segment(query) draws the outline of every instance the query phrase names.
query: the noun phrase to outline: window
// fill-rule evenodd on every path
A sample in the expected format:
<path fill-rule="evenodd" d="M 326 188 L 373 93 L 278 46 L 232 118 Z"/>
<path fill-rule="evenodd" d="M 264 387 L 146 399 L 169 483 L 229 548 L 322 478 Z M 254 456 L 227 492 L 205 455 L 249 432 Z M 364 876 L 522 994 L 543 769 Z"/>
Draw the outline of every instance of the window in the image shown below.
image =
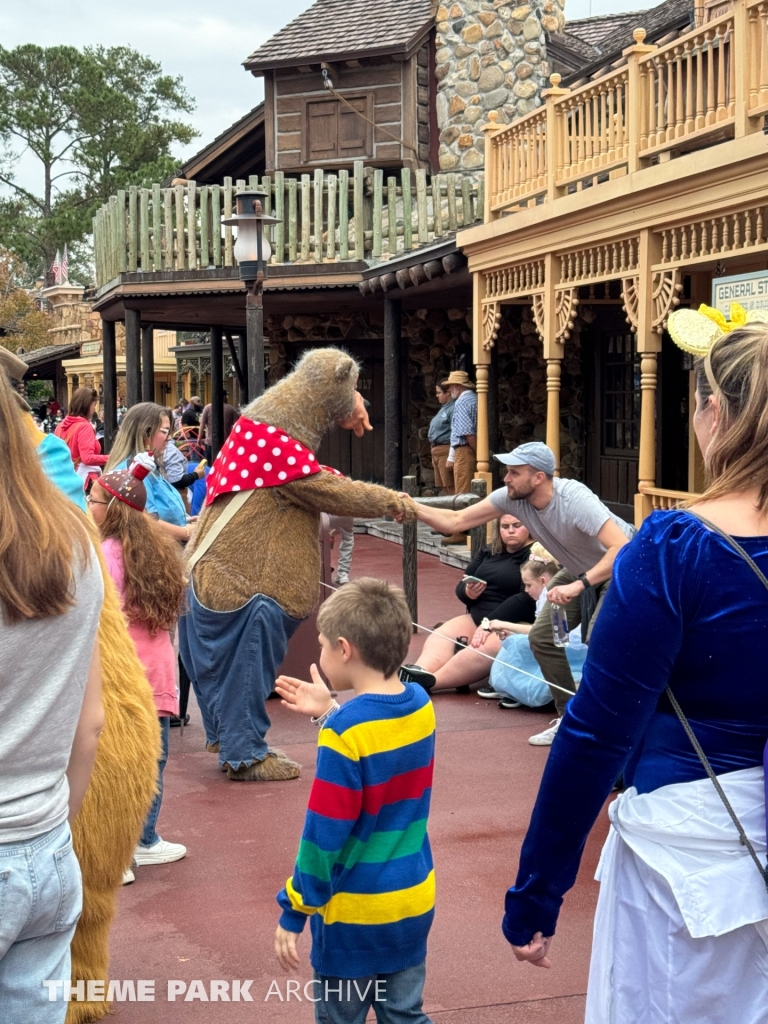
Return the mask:
<path fill-rule="evenodd" d="M 331 160 L 350 160 L 371 156 L 371 126 L 354 111 L 370 118 L 370 97 L 366 95 L 345 97 L 353 110 L 336 99 L 306 102 L 306 109 L 304 141 L 304 158 L 306 162 L 319 163 Z"/>

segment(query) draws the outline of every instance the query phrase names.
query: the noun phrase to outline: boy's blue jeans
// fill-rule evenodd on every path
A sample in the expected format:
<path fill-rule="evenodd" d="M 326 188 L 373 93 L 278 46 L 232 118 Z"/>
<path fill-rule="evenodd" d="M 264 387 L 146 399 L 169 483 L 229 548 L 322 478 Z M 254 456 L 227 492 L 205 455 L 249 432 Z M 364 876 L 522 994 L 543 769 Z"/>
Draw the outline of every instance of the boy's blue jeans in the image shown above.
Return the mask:
<path fill-rule="evenodd" d="M 179 622 L 179 650 L 195 691 L 208 743 L 219 743 L 219 765 L 226 763 L 236 770 L 264 759 L 268 752 L 266 736 L 271 723 L 266 710 L 266 701 L 273 688 L 278 670 L 285 657 L 290 639 L 302 621 L 289 617 L 276 602 L 258 593 L 241 608 L 228 612 L 211 610 L 198 601 L 191 585 L 188 591 L 188 612 Z"/>
<path fill-rule="evenodd" d="M 355 979 L 322 977 L 315 971 L 314 998 L 318 1000 L 315 1004 L 315 1024 L 364 1024 L 369 1009 L 373 1008 L 378 1024 L 433 1024 L 422 1010 L 422 997 L 426 971 L 423 963 L 395 973 L 374 975 Z"/>
<path fill-rule="evenodd" d="M 32 840 L 0 844 L 0 1020 L 22 1024 L 64 1024 L 68 1003 L 64 1001 L 63 985 L 58 985 L 56 1001 L 49 1001 L 49 987 L 43 987 L 43 981 L 70 982 L 70 945 L 82 907 L 82 884 L 80 868 L 72 846 L 72 839 L 68 823 L 64 822 L 54 829 Z"/>

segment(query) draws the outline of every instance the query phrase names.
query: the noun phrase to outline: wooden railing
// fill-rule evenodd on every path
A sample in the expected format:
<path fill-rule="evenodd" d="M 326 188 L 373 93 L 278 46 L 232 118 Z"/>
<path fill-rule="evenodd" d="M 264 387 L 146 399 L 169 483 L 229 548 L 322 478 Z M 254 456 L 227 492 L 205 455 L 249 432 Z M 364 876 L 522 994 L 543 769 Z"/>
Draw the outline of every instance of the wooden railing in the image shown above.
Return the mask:
<path fill-rule="evenodd" d="M 199 186 L 191 181 L 163 189 L 158 183 L 150 189 L 133 187 L 118 192 L 97 213 L 93 223 L 97 287 L 101 288 L 124 272 L 158 273 L 163 271 L 202 270 L 236 266 L 233 250 L 233 228 L 222 226 L 222 218 L 232 216 L 236 192 L 257 187 L 268 193 L 264 211 L 282 219 L 269 233 L 273 249 L 272 263 L 329 262 L 368 259 L 387 259 L 443 237 L 483 219 L 484 183 L 454 172 L 427 177 L 426 171 L 404 169 L 384 182 L 383 171 L 355 162 L 353 172 L 327 173 L 320 169 L 293 179 L 278 171 L 275 175 L 234 182 L 226 177 L 223 185 Z"/>
<path fill-rule="evenodd" d="M 648 513 L 661 510 L 665 511 L 677 508 L 682 504 L 698 497 L 696 493 L 640 485 L 639 492 L 649 499 L 646 507 Z"/>
<path fill-rule="evenodd" d="M 572 91 L 560 87 L 560 75 L 551 75 L 552 88 L 544 92 L 545 105 L 511 124 L 498 129 L 492 112 L 486 138 L 488 181 L 486 219 L 556 198 L 690 151 L 759 131 L 768 109 L 768 0 L 735 0 L 730 11 L 660 47 L 645 46 L 643 28 L 634 30 L 635 45 L 625 50 L 626 65 Z"/>

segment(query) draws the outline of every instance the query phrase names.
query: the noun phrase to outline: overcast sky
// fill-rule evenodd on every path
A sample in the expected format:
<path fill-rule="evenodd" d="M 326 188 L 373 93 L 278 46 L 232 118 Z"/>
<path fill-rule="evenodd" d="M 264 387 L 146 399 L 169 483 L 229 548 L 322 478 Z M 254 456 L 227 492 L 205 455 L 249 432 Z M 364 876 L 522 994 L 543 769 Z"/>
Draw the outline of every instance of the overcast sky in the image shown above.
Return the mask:
<path fill-rule="evenodd" d="M 191 120 L 201 135 L 178 155 L 183 158 L 194 153 L 263 99 L 262 81 L 245 72 L 241 65 L 252 51 L 311 4 L 311 0 L 251 0 L 249 4 L 188 0 L 173 5 L 155 0 L 73 0 L 39 0 L 30 6 L 29 0 L 0 0 L 0 42 L 8 49 L 30 41 L 42 46 L 67 44 L 79 47 L 90 44 L 129 45 L 159 62 L 167 74 L 180 75 L 197 105 Z M 566 17 L 573 19 L 655 6 L 638 0 L 566 0 Z M 26 160 L 20 170 L 21 183 L 38 190 L 42 183 L 35 181 L 34 164 Z M 376 2 L 371 3 L 371 17 L 375 17 Z"/>

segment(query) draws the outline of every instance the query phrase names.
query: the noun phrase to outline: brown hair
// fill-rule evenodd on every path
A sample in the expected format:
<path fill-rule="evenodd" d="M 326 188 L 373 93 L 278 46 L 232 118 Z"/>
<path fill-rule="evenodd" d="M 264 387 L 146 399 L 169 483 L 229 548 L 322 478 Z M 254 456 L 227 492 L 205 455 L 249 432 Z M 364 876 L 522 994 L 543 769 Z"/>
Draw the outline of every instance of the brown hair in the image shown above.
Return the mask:
<path fill-rule="evenodd" d="M 81 417 L 88 418 L 91 406 L 98 398 L 97 393 L 94 389 L 86 387 L 80 387 L 75 390 L 72 396 L 69 408 L 69 415 L 77 417 Z"/>
<path fill-rule="evenodd" d="M 169 425 L 172 429 L 172 419 L 171 410 L 154 403 L 144 402 L 132 406 L 124 416 L 119 430 L 114 440 L 106 471 L 111 471 L 140 452 L 146 452 L 154 435 L 160 428 L 164 416 L 169 419 Z M 155 451 L 153 455 L 158 466 L 162 468 L 163 462 L 163 451 Z"/>
<path fill-rule="evenodd" d="M 705 360 L 698 361 L 696 368 L 696 384 L 698 393 L 703 400 L 714 394 L 721 411 L 722 422 L 706 453 L 708 484 L 703 495 L 697 501 L 706 501 L 759 487 L 758 509 L 762 512 L 768 507 L 768 325 L 752 324 L 724 335 L 715 341 Z"/>
<path fill-rule="evenodd" d="M 0 610 L 6 623 L 13 624 L 26 619 L 40 619 L 63 614 L 74 604 L 73 568 L 76 557 L 84 567 L 90 558 L 90 544 L 85 516 L 46 477 L 33 441 L 29 414 L 22 411 L 4 374 L 0 371 L 0 446 L 3 452 L 4 480 L 0 492 Z"/>
<path fill-rule="evenodd" d="M 541 543 L 535 542 L 530 549 L 528 558 L 520 568 L 524 569 L 536 580 L 540 579 L 546 575 L 552 577 L 558 572 L 558 564 L 552 555 L 545 549 Z"/>
<path fill-rule="evenodd" d="M 114 538 L 121 542 L 124 568 L 123 609 L 129 621 L 146 624 L 153 636 L 158 630 L 171 630 L 181 612 L 185 591 L 185 584 L 181 559 L 177 545 L 150 516 L 129 506 L 117 498 L 112 498 L 99 529 L 103 539 Z M 105 499 L 112 497 L 95 481 L 94 489 L 99 488 Z"/>
<path fill-rule="evenodd" d="M 406 658 L 412 634 L 411 616 L 402 590 L 376 578 L 363 578 L 339 588 L 321 607 L 317 619 L 318 630 L 334 645 L 341 636 L 357 649 L 364 664 L 388 677 L 395 673 Z"/>
<path fill-rule="evenodd" d="M 500 528 L 501 519 L 506 515 L 510 515 L 512 513 L 506 513 L 491 521 L 490 540 L 488 544 L 488 548 L 491 555 L 497 555 L 503 553 L 506 549 L 505 545 L 501 539 Z"/>

